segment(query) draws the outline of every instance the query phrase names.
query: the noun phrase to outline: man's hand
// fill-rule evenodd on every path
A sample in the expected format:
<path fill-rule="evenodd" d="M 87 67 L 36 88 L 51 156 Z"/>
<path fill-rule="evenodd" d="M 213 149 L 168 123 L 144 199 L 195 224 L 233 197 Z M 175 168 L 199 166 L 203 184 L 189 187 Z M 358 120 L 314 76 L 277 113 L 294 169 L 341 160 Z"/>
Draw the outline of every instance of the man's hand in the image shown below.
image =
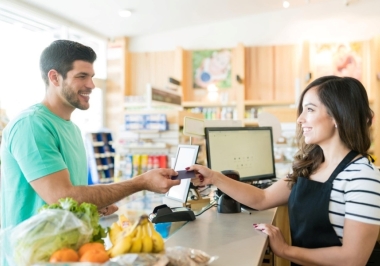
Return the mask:
<path fill-rule="evenodd" d="M 110 215 L 114 213 L 118 210 L 118 208 L 115 204 L 111 204 L 113 205 L 110 205 L 100 210 L 99 209 L 99 214 L 102 216 L 106 216 Z"/>
<path fill-rule="evenodd" d="M 172 180 L 171 177 L 176 175 L 177 177 L 178 173 L 172 169 L 167 169 L 161 168 L 163 169 L 154 169 L 147 172 L 139 176 L 135 177 L 137 183 L 138 182 L 142 182 L 141 186 L 143 190 L 147 190 L 158 193 L 166 193 L 172 186 L 180 184 L 180 180 Z"/>

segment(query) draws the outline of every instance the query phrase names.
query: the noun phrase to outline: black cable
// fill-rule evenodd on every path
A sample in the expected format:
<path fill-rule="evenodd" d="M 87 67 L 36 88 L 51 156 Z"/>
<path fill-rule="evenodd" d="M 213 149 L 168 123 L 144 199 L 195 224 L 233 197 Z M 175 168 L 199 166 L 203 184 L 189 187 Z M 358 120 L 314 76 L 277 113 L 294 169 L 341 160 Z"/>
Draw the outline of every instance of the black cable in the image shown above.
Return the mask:
<path fill-rule="evenodd" d="M 212 187 L 208 186 L 202 190 L 198 190 L 199 193 L 204 192 L 206 190 L 211 188 Z"/>
<path fill-rule="evenodd" d="M 217 207 L 219 205 L 216 203 L 212 202 L 208 207 L 204 209 L 199 213 L 194 216 L 198 216 L 202 214 L 206 211 L 213 207 Z"/>
<path fill-rule="evenodd" d="M 205 191 L 209 189 L 210 189 L 208 193 L 206 194 L 199 194 L 203 197 L 208 197 L 212 191 L 211 188 L 212 187 L 206 187 L 205 189 L 198 191 L 200 193 Z"/>

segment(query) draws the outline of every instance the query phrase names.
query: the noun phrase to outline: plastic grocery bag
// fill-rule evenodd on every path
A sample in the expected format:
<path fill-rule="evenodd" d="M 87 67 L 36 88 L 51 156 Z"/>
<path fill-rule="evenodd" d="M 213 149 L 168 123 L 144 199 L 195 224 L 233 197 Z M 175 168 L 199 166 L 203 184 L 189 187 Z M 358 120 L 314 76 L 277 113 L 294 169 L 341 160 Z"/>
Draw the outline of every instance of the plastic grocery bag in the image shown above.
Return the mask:
<path fill-rule="evenodd" d="M 218 259 L 218 256 L 211 256 L 204 252 L 205 251 L 184 247 L 180 246 L 176 246 L 174 247 L 170 247 L 166 248 L 166 252 L 165 255 L 169 258 L 170 264 L 170 265 L 191 266 L 202 266 L 209 265 L 217 259 Z"/>
<path fill-rule="evenodd" d="M 69 211 L 57 209 L 47 209 L 12 228 L 5 229 L 2 233 L 1 245 L 3 253 L 2 256 L 6 258 L 9 265 L 25 266 L 48 261 L 53 252 L 64 247 L 72 248 L 76 250 L 82 245 L 90 241 L 92 237 L 92 229 L 85 223 Z"/>

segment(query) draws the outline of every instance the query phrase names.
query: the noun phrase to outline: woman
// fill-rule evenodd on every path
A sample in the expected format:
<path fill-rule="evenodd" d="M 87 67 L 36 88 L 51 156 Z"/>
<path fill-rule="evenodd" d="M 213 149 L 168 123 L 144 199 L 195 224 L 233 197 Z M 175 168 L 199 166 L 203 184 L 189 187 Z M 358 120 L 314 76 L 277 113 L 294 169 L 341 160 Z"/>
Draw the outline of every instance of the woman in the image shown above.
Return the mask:
<path fill-rule="evenodd" d="M 370 146 L 370 128 L 373 116 L 365 89 L 359 81 L 353 78 L 345 77 L 327 76 L 315 80 L 303 91 L 298 108 L 297 135 L 299 150 L 295 156 L 291 174 L 264 190 L 231 179 L 203 166 L 193 165 L 187 170 L 197 170 L 198 176 L 192 181 L 196 185 L 212 184 L 236 200 L 255 209 L 262 210 L 286 204 L 289 206 L 289 216 L 292 241 L 292 246 L 285 242 L 282 234 L 277 227 L 267 224 L 255 224 L 254 228 L 268 234 L 272 251 L 278 256 L 290 260 L 296 265 L 366 265 L 374 246 L 379 232 L 380 216 L 380 173 L 374 166 L 367 152 Z"/>

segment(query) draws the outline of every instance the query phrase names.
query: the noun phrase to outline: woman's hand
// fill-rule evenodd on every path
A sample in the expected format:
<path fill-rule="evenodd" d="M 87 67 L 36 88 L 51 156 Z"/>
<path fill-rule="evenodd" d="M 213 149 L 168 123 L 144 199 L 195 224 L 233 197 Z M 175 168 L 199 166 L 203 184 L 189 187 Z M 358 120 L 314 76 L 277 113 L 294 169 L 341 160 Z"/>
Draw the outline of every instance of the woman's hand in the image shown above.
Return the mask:
<path fill-rule="evenodd" d="M 187 169 L 185 170 L 190 171 L 194 170 L 196 175 L 196 178 L 192 178 L 191 181 L 195 186 L 204 186 L 209 184 L 213 184 L 213 178 L 215 178 L 216 174 L 217 173 L 208 168 L 204 166 L 198 165 L 194 165 L 190 167 L 185 168 Z"/>
<path fill-rule="evenodd" d="M 255 224 L 253 225 L 255 229 L 261 231 L 269 236 L 269 243 L 272 251 L 278 256 L 283 257 L 284 251 L 289 246 L 286 242 L 279 228 L 269 224 Z"/>

